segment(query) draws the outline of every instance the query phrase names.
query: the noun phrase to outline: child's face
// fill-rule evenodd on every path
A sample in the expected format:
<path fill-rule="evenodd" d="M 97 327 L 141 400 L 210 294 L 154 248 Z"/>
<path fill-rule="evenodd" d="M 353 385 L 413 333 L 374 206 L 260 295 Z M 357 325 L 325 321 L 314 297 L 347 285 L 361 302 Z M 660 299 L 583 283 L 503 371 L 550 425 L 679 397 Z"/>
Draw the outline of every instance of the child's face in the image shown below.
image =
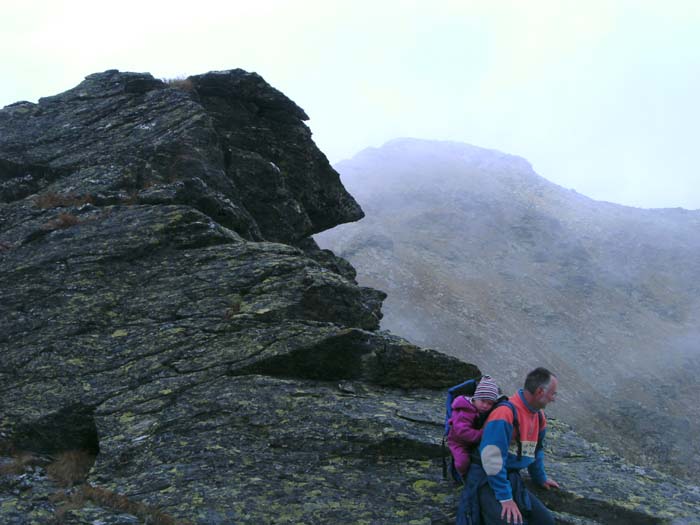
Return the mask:
<path fill-rule="evenodd" d="M 476 409 L 481 413 L 487 412 L 494 406 L 494 401 L 490 400 L 482 399 L 473 399 L 472 402 Z"/>

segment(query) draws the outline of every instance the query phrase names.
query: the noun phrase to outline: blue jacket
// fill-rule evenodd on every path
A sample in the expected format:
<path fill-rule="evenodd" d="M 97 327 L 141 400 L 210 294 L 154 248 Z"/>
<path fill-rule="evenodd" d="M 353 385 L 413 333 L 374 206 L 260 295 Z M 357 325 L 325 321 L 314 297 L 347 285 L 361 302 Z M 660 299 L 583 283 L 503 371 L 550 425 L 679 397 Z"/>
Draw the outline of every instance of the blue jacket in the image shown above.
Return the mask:
<path fill-rule="evenodd" d="M 522 452 L 522 457 L 518 460 L 517 446 L 513 430 L 513 414 L 509 406 L 500 406 L 491 412 L 486 422 L 480 447 L 481 463 L 497 499 L 502 502 L 513 499 L 511 484 L 508 479 L 508 472 L 527 468 L 534 482 L 541 485 L 547 480 L 544 464 L 543 442 L 546 431 L 546 418 L 538 416 L 538 412 L 528 405 L 521 390 L 508 399 L 517 411 Z"/>

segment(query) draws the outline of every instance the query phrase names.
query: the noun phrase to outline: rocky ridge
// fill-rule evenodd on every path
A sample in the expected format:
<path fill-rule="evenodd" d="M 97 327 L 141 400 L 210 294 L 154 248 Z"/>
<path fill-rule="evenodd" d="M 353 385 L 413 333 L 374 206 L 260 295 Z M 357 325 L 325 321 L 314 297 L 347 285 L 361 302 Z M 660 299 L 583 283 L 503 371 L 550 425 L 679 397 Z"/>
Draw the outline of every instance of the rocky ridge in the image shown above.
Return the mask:
<path fill-rule="evenodd" d="M 452 523 L 457 491 L 440 477 L 442 389 L 481 372 L 474 366 L 378 330 L 384 293 L 358 285 L 350 264 L 317 247 L 310 235 L 363 215 L 311 138 L 304 111 L 255 74 L 234 70 L 194 76 L 172 85 L 145 74 L 111 71 L 88 76 L 77 88 L 35 103 L 21 102 L 0 110 L 0 376 L 3 385 L 0 400 L 0 521 L 10 524 L 245 523 Z M 642 471 L 580 439 L 566 426 L 553 422 L 552 472 L 568 489 L 545 495 L 564 523 L 686 522 L 698 507 L 698 490 L 651 471 Z M 84 479 L 62 480 L 55 475 L 57 459 L 76 449 L 95 459 Z M 84 501 L 73 498 L 83 488 Z"/>

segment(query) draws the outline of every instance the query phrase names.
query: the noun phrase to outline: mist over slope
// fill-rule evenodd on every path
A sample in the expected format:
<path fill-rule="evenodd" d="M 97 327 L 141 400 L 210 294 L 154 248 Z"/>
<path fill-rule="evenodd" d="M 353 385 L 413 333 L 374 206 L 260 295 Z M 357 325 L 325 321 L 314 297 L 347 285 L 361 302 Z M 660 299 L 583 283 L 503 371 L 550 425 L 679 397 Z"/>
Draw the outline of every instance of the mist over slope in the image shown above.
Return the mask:
<path fill-rule="evenodd" d="M 547 411 L 574 424 L 584 435 L 605 443 L 627 456 L 686 476 L 700 466 L 700 443 L 690 438 L 700 432 L 696 379 L 700 370 L 700 212 L 677 209 L 643 210 L 597 201 L 553 184 L 536 174 L 525 159 L 458 143 L 397 139 L 380 148 L 370 148 L 336 165 L 344 184 L 366 212 L 364 221 L 340 226 L 316 236 L 318 244 L 349 260 L 358 269 L 358 282 L 387 292 L 382 327 L 402 334 L 417 344 L 433 347 L 472 362 L 496 377 L 507 391 L 519 387 L 526 370 L 544 364 L 561 376 L 560 400 Z"/>

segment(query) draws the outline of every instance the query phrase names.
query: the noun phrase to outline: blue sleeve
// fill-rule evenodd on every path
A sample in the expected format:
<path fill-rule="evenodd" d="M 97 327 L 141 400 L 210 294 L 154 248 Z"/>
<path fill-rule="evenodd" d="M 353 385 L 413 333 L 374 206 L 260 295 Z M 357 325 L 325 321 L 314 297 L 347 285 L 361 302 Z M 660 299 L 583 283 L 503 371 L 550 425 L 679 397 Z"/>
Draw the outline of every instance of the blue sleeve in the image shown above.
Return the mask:
<path fill-rule="evenodd" d="M 538 438 L 538 444 L 535 453 L 535 461 L 527 467 L 533 481 L 538 485 L 543 485 L 547 478 L 544 466 L 544 441 L 546 433 L 546 428 L 543 428 L 540 432 Z"/>
<path fill-rule="evenodd" d="M 481 461 L 489 483 L 493 490 L 497 500 L 504 501 L 512 499 L 512 492 L 510 483 L 507 478 L 506 463 L 508 452 L 514 426 L 505 420 L 497 417 L 489 419 L 485 427 L 480 448 Z"/>

